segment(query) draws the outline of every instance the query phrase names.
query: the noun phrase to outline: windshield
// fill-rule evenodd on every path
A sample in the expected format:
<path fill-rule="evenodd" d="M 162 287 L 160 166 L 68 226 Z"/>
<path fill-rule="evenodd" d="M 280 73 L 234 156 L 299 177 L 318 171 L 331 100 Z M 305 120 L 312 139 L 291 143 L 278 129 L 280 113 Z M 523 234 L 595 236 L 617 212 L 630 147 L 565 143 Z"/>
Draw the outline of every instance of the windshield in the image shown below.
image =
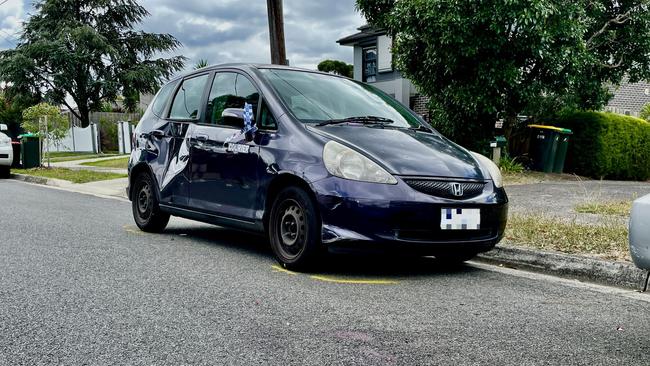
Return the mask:
<path fill-rule="evenodd" d="M 369 85 L 356 82 L 344 78 L 315 73 L 291 70 L 271 69 L 260 70 L 291 111 L 303 123 L 320 123 L 333 120 L 355 119 L 353 117 L 379 117 L 393 122 L 386 124 L 391 127 L 418 128 L 421 124 L 418 119 L 404 106 L 386 94 Z"/>

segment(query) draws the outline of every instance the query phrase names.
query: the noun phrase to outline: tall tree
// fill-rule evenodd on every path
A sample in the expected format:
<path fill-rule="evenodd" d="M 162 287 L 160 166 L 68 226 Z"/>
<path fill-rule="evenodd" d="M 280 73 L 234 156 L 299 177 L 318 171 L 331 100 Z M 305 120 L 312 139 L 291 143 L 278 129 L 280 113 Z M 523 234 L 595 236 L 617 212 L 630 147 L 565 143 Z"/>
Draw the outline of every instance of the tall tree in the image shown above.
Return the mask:
<path fill-rule="evenodd" d="M 353 65 L 345 63 L 346 62 L 335 60 L 328 60 L 323 61 L 319 63 L 317 67 L 319 71 L 333 73 L 344 76 L 352 78 L 353 76 Z"/>
<path fill-rule="evenodd" d="M 89 124 L 89 112 L 100 110 L 104 101 L 113 101 L 120 94 L 124 95 L 126 108 L 132 110 L 136 107 L 140 92 L 154 93 L 161 82 L 183 67 L 185 59 L 182 55 L 168 58 L 156 57 L 158 53 L 174 52 L 181 44 L 171 35 L 146 33 L 133 28 L 150 14 L 134 0 L 42 0 L 34 5 L 37 13 L 26 21 L 18 44 L 15 49 L 0 52 L 0 79 L 8 82 L 12 94 L 41 95 L 51 102 L 68 106 L 85 127 Z M 74 111 L 66 100 L 67 95 L 73 99 L 78 110 Z"/>
<path fill-rule="evenodd" d="M 496 0 L 486 1 L 464 0 L 457 1 L 437 0 L 406 1 L 388 0 L 357 0 L 357 6 L 371 24 L 385 29 L 394 38 L 393 53 L 397 67 L 425 94 L 431 97 L 434 120 L 439 128 L 460 142 L 470 144 L 488 138 L 497 115 L 505 118 L 507 132 L 519 113 L 560 106 L 598 109 L 609 97 L 605 84 L 619 84 L 626 74 L 632 82 L 650 77 L 650 0 L 617 1 L 613 0 Z"/>

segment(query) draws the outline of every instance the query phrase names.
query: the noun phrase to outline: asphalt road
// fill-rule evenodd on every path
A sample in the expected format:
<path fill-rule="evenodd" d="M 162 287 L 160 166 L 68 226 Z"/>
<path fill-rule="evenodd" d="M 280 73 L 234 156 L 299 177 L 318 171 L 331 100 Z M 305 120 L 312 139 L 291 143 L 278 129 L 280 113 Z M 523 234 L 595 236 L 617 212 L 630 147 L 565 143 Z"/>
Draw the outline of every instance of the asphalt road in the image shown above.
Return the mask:
<path fill-rule="evenodd" d="M 142 234 L 133 224 L 129 203 L 11 181 L 0 181 L 0 365 L 64 364 L 69 365 L 255 364 L 292 365 L 450 365 L 482 364 L 515 365 L 650 365 L 650 296 L 583 285 L 542 276 L 472 264 L 453 270 L 444 269 L 433 259 L 414 261 L 345 257 L 331 259 L 327 272 L 315 274 L 293 274 L 278 269 L 263 238 L 174 218 L 164 235 Z"/>

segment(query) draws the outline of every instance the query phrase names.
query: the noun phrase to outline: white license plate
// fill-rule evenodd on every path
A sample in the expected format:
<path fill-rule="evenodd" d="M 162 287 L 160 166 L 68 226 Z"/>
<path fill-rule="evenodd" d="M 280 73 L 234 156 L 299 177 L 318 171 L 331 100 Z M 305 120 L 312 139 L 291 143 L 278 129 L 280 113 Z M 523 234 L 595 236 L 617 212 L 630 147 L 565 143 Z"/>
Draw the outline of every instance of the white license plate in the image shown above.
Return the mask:
<path fill-rule="evenodd" d="M 480 229 L 480 222 L 481 220 L 480 209 L 472 209 L 450 208 L 443 208 L 441 211 L 441 215 L 440 228 L 443 230 L 476 230 Z"/>

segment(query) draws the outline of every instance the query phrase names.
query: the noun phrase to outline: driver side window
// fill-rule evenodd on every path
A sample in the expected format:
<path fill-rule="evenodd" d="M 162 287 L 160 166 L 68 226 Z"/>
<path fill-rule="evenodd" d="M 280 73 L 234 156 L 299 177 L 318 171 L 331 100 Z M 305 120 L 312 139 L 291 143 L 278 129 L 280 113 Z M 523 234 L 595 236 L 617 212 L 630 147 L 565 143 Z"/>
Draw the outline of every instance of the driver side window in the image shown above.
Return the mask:
<path fill-rule="evenodd" d="M 246 103 L 251 104 L 253 111 L 253 123 L 257 114 L 257 110 L 259 99 L 259 93 L 250 80 L 243 75 L 231 72 L 222 72 L 216 74 L 213 81 L 208 99 L 207 114 L 207 119 L 208 123 L 215 125 L 227 126 L 239 128 L 243 127 L 243 119 L 223 117 L 223 111 L 229 108 L 243 110 Z"/>

